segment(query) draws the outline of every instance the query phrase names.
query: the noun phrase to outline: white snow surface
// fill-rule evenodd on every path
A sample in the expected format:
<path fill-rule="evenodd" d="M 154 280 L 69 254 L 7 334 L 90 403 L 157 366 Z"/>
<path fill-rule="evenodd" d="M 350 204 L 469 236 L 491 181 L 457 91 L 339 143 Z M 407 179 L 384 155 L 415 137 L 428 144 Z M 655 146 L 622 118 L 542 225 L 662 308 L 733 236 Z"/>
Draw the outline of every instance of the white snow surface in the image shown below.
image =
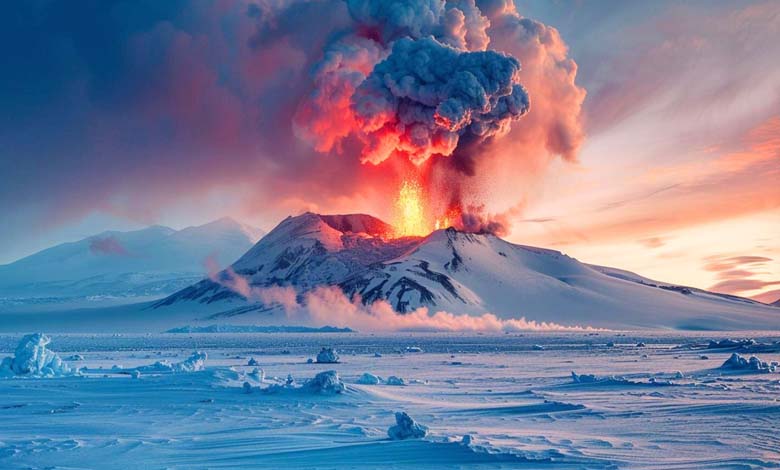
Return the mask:
<path fill-rule="evenodd" d="M 453 469 L 698 469 L 777 469 L 780 455 L 775 425 L 780 418 L 778 374 L 749 370 L 736 372 L 719 367 L 734 352 L 728 348 L 708 349 L 708 342 L 726 337 L 722 332 L 641 332 L 466 334 L 292 334 L 242 333 L 172 334 L 71 334 L 52 337 L 63 357 L 81 354 L 86 371 L 79 376 L 0 380 L 0 468 L 105 469 L 109 470 L 249 468 L 258 469 Z M 128 373 L 155 360 L 184 363 L 195 349 L 209 355 L 204 369 L 187 373 Z M 771 363 L 780 359 L 780 335 L 776 332 L 749 332 L 763 362 Z M 388 429 L 399 424 L 394 413 L 402 411 L 429 430 L 424 437 L 396 440 L 388 437 Z M 305 359 L 325 341 L 349 359 L 339 364 L 307 364 Z M 405 388 L 358 384 L 366 370 L 378 376 L 402 375 L 408 380 Z M 0 355 L 12 355 L 23 336 L 0 334 Z M 621 378 L 604 383 L 572 383 L 572 369 L 597 378 Z M 253 356 L 267 374 L 263 381 L 246 363 Z M 404 354 L 408 344 L 421 345 L 424 353 Z M 287 375 L 306 379 L 287 384 Z M 401 429 L 415 429 L 403 418 Z M 125 368 L 111 371 L 112 364 L 122 364 Z M 460 365 L 451 366 L 454 354 Z"/>

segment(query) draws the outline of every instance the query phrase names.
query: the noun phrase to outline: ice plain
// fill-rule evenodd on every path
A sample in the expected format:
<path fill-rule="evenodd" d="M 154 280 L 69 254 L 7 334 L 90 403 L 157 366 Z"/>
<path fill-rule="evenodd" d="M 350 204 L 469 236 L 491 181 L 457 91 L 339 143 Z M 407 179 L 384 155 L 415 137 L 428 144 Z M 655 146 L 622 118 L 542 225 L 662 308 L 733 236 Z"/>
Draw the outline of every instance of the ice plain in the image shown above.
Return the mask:
<path fill-rule="evenodd" d="M 250 333 L 156 334 L 51 334 L 50 348 L 81 374 L 62 377 L 0 379 L 0 469 L 57 469 L 356 468 L 713 469 L 780 468 L 780 443 L 777 433 L 780 416 L 780 373 L 720 367 L 735 351 L 747 358 L 754 353 L 767 363 L 780 359 L 780 332 L 739 333 L 756 339 L 757 343 L 707 344 L 736 334 L 708 332 L 513 333 L 503 334 L 396 333 L 387 335 L 354 333 L 282 334 Z M 397 412 L 405 412 L 428 431 L 426 437 L 396 440 L 387 437 Z M 206 352 L 205 370 L 129 373 L 160 361 L 176 365 L 197 351 Z M 335 370 L 347 388 L 340 393 L 305 387 L 306 381 L 327 370 Z M 0 357 L 11 356 L 23 334 L 0 334 Z M 338 364 L 307 363 L 324 347 L 334 347 L 340 356 Z M 360 384 L 365 372 L 383 378 L 400 377 L 405 385 Z M 574 381 L 571 372 L 595 379 Z"/>

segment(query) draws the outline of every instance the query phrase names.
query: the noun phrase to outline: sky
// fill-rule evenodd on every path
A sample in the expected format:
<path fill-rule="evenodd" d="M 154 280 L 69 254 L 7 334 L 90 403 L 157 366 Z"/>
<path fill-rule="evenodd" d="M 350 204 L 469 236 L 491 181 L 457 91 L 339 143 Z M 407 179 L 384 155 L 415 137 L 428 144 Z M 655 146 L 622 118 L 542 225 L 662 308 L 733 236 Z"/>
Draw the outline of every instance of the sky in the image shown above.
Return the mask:
<path fill-rule="evenodd" d="M 0 53 L 5 58 L 0 87 L 0 264 L 9 262 L 57 243 L 82 238 L 108 229 L 129 230 L 156 223 L 179 228 L 228 216 L 268 230 L 286 216 L 308 210 L 331 213 L 366 212 L 390 220 L 393 199 L 402 180 L 418 176 L 428 191 L 430 205 L 446 211 L 453 203 L 485 222 L 500 221 L 502 235 L 514 242 L 557 249 L 586 262 L 624 268 L 651 278 L 771 301 L 780 298 L 780 65 L 773 45 L 780 43 L 780 4 L 775 1 L 524 1 L 486 0 L 371 2 L 360 0 L 166 1 L 39 1 L 0 4 Z M 411 73 L 432 77 L 428 89 L 402 79 Z M 483 93 L 472 94 L 471 75 L 480 77 Z M 437 57 L 430 64 L 414 61 L 421 52 Z M 424 114 L 434 100 L 436 116 Z"/>

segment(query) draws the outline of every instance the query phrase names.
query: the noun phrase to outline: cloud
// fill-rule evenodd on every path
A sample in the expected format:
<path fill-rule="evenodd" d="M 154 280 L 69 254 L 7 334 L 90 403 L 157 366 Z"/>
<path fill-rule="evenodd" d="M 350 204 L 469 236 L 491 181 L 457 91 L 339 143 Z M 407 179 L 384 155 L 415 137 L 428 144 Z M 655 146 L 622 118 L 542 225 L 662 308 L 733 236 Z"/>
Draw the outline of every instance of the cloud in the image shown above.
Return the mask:
<path fill-rule="evenodd" d="M 667 239 L 664 237 L 647 237 L 649 238 L 640 239 L 638 242 L 642 245 L 648 248 L 654 249 L 659 248 L 665 245 Z"/>
<path fill-rule="evenodd" d="M 117 238 L 113 236 L 107 236 L 105 237 L 101 237 L 91 238 L 89 241 L 89 248 L 92 253 L 102 255 L 110 255 L 129 256 L 130 254 L 127 250 Z"/>
<path fill-rule="evenodd" d="M 772 259 L 764 256 L 752 256 L 748 255 L 738 256 L 724 256 L 716 255 L 705 258 L 707 262 L 704 266 L 704 269 L 710 271 L 726 271 L 734 269 L 744 265 L 756 265 L 760 266 L 772 261 Z"/>
<path fill-rule="evenodd" d="M 0 237 L 9 242 L 23 236 L 23 226 L 43 230 L 100 211 L 150 224 L 178 204 L 197 205 L 211 194 L 229 194 L 232 215 L 277 218 L 314 204 L 322 211 L 365 211 L 388 217 L 387 197 L 413 168 L 413 164 L 391 157 L 378 166 L 360 164 L 360 154 L 376 163 L 388 154 L 373 125 L 380 125 L 396 141 L 391 147 L 420 160 L 436 151 L 452 154 L 427 167 L 425 181 L 448 189 L 455 186 L 467 205 L 491 202 L 511 185 L 500 181 L 542 167 L 558 155 L 573 160 L 581 133 L 578 115 L 585 92 L 574 83 L 576 67 L 555 29 L 522 18 L 508 3 L 499 9 L 492 2 L 420 0 L 399 2 L 323 1 L 265 1 L 249 6 L 240 2 L 166 3 L 147 1 L 132 6 L 125 1 L 73 4 L 59 0 L 0 9 L 5 65 L 0 95 L 3 100 L 0 171 L 0 211 L 22 214 L 14 224 L 2 224 Z M 398 109 L 396 122 L 369 119 L 370 102 Z M 512 149 L 497 146 L 509 123 L 528 110 L 528 96 L 534 107 L 504 139 Z M 488 212 L 501 212 L 521 198 L 515 183 L 508 204 L 492 204 Z M 452 151 L 456 140 L 470 150 L 479 147 L 485 159 Z M 431 87 L 410 87 L 404 74 Z M 361 89 L 360 105 L 350 98 Z M 426 55 L 437 63 L 417 60 Z M 366 153 L 364 139 L 372 145 Z"/>
<path fill-rule="evenodd" d="M 780 281 L 763 281 L 755 279 L 733 279 L 719 282 L 709 288 L 709 290 L 731 294 L 739 294 L 744 292 L 762 289 L 770 286 L 779 285 Z"/>
<path fill-rule="evenodd" d="M 780 284 L 780 281 L 768 281 L 755 278 L 768 273 L 761 270 L 774 260 L 764 256 L 748 255 L 732 256 L 716 255 L 705 258 L 704 270 L 717 273 L 715 278 L 720 280 L 709 288 L 709 290 L 731 294 L 743 294 L 747 292 L 759 290 Z"/>
<path fill-rule="evenodd" d="M 751 297 L 753 299 L 765 303 L 769 304 L 780 301 L 780 289 L 773 289 Z"/>

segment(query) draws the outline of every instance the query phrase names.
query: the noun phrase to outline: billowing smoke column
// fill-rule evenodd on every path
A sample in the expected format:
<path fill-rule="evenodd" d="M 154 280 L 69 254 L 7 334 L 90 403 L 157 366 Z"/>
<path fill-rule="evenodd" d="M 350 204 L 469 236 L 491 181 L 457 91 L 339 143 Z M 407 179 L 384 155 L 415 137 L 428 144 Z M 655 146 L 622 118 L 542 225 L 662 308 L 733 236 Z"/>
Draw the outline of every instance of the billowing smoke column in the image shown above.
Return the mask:
<path fill-rule="evenodd" d="M 361 163 L 377 165 L 398 159 L 412 162 L 423 185 L 446 178 L 447 182 L 427 191 L 428 201 L 441 214 L 457 213 L 457 219 L 450 222 L 468 231 L 505 232 L 505 224 L 481 213 L 467 213 L 462 209 L 484 207 L 464 179 L 477 174 L 480 156 L 493 154 L 489 148 L 495 139 L 509 133 L 512 123 L 530 111 L 529 94 L 521 83 L 521 63 L 509 53 L 488 49 L 492 41 L 488 33 L 493 22 L 502 29 L 502 34 L 511 36 L 514 30 L 537 27 L 542 32 L 543 25 L 520 18 L 509 2 L 476 2 L 472 0 L 410 0 L 392 1 L 346 0 L 353 24 L 335 34 L 327 45 L 322 59 L 313 68 L 313 90 L 299 105 L 294 120 L 297 135 L 307 141 L 319 152 L 340 152 L 346 142 L 358 142 Z M 560 126 L 554 132 L 565 133 L 566 129 Z M 564 148 L 559 154 L 568 156 Z"/>
<path fill-rule="evenodd" d="M 460 136 L 468 133 L 485 139 L 509 128 L 509 122 L 525 114 L 529 108 L 528 95 L 519 83 L 520 63 L 515 59 L 493 51 L 463 52 L 443 44 L 432 38 L 416 40 L 403 38 L 394 43 L 391 54 L 376 66 L 366 80 L 357 88 L 352 101 L 358 126 L 355 131 L 365 143 L 362 161 L 378 164 L 396 154 L 406 156 L 417 165 L 434 155 L 450 156 L 458 145 Z"/>
<path fill-rule="evenodd" d="M 7 15 L 18 53 L 8 56 L 7 90 L 30 89 L 30 93 L 8 94 L 6 112 L 26 119 L 8 119 L 0 147 L 13 148 L 26 155 L 0 174 L 0 212 L 13 218 L 0 226 L 0 238 L 23 240 L 31 223 L 47 226 L 86 217 L 93 210 L 153 223 L 170 204 L 210 204 L 230 199 L 232 214 L 271 221 L 301 210 L 338 213 L 360 211 L 387 218 L 396 206 L 390 201 L 407 179 L 411 203 L 418 193 L 425 199 L 423 221 L 430 227 L 434 217 L 453 224 L 458 212 L 473 215 L 461 225 L 486 230 L 506 213 L 524 199 L 532 202 L 540 177 L 554 159 L 574 160 L 583 139 L 581 112 L 585 91 L 576 84 L 577 67 L 556 29 L 520 15 L 511 0 L 248 0 L 244 1 L 163 2 L 160 8 L 137 9 L 130 17 L 120 2 L 76 2 L 61 28 L 38 28 L 41 18 L 62 18 L 63 2 L 24 2 Z M 39 103 L 41 96 L 58 109 L 59 119 L 51 120 Z M 41 167 L 51 168 L 44 182 L 39 176 Z M 90 18 L 89 24 L 70 24 L 80 18 Z M 50 197 L 40 201 L 43 186 Z M 104 47 L 96 57 L 93 44 Z"/>
<path fill-rule="evenodd" d="M 472 1 L 413 0 L 395 1 L 347 0 L 349 11 L 355 22 L 354 30 L 344 34 L 327 46 L 323 59 L 315 68 L 314 90 L 297 111 L 296 124 L 300 135 L 308 139 L 318 151 L 327 152 L 340 144 L 343 139 L 354 136 L 363 143 L 361 162 L 379 164 L 396 154 L 420 165 L 434 155 L 449 156 L 456 150 L 461 136 L 470 135 L 482 140 L 507 131 L 510 122 L 529 111 L 529 98 L 519 81 L 520 63 L 515 58 L 499 52 L 483 50 L 489 42 L 484 32 L 489 23 Z"/>

